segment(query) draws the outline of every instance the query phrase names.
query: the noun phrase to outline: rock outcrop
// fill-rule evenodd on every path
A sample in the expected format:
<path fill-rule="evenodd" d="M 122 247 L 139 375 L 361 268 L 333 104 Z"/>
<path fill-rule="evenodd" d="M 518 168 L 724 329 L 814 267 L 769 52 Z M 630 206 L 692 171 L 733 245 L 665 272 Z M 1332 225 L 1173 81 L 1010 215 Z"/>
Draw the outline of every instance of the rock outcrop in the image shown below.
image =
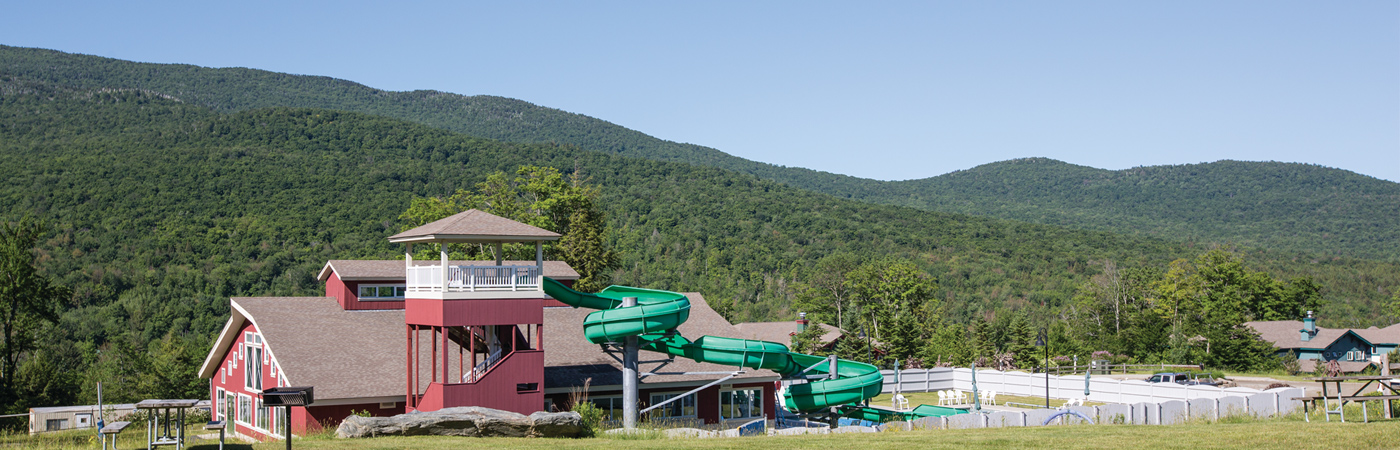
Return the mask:
<path fill-rule="evenodd" d="M 476 437 L 577 437 L 582 430 L 581 416 L 573 412 L 553 413 L 537 412 L 528 416 L 512 412 L 480 407 L 455 407 L 429 412 L 416 412 L 387 417 L 372 417 L 350 416 L 341 423 L 336 432 L 338 438 L 356 438 L 382 436 L 438 435 Z"/>

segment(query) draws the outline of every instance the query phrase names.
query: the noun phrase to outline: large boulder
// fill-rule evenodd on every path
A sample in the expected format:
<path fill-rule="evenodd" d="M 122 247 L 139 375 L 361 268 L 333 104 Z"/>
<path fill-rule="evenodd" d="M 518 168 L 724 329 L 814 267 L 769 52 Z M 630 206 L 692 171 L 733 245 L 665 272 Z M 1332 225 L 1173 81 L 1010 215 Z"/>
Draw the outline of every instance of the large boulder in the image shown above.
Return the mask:
<path fill-rule="evenodd" d="M 362 437 L 430 435 L 480 437 L 577 437 L 582 429 L 581 416 L 573 412 L 553 413 L 537 412 L 529 416 L 512 412 L 480 407 L 455 407 L 429 412 L 416 412 L 387 417 L 372 417 L 348 416 L 338 427 L 336 434 L 338 438 L 358 438 Z"/>

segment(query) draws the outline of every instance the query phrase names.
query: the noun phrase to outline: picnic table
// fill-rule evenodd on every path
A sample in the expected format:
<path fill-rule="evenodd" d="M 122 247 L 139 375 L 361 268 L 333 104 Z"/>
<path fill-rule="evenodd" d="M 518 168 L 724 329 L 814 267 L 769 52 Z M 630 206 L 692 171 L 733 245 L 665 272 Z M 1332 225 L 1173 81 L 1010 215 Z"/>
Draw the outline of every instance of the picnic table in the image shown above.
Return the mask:
<path fill-rule="evenodd" d="M 185 410 L 196 405 L 199 400 L 179 399 L 148 399 L 137 403 L 135 407 L 139 410 L 147 410 L 148 440 L 148 450 L 152 450 L 159 446 L 172 445 L 178 450 L 183 450 L 185 445 L 185 435 L 184 431 L 185 421 Z M 172 418 L 172 410 L 175 410 L 175 414 Z"/>
<path fill-rule="evenodd" d="M 1358 402 L 1362 404 L 1363 422 L 1368 422 L 1367 412 L 1364 406 L 1366 401 L 1378 400 L 1384 401 L 1386 418 L 1391 418 L 1390 407 L 1390 401 L 1400 399 L 1400 392 L 1391 384 L 1386 381 L 1395 378 L 1391 376 L 1340 376 L 1336 377 L 1324 377 L 1308 378 L 1308 380 L 1320 382 L 1322 386 L 1322 395 L 1318 397 L 1303 397 L 1314 402 L 1318 400 L 1323 400 L 1323 408 L 1326 413 L 1326 418 L 1329 422 L 1332 414 L 1339 415 L 1341 422 L 1345 422 L 1343 407 L 1346 402 Z M 1390 391 L 1390 395 L 1372 396 L 1361 395 L 1372 383 Z M 1343 395 L 1342 382 L 1365 382 L 1362 386 L 1350 395 Z M 1330 400 L 1338 401 L 1336 409 L 1332 409 L 1329 405 Z M 1329 392 L 1329 384 L 1335 387 L 1335 395 Z"/>

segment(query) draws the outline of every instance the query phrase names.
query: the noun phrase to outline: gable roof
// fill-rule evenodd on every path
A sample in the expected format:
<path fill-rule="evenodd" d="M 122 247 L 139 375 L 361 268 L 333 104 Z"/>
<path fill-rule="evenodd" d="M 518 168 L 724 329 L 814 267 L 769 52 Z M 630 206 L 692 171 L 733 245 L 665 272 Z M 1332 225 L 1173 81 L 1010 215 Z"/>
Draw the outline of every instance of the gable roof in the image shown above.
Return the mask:
<path fill-rule="evenodd" d="M 559 239 L 562 235 L 548 230 L 507 219 L 475 209 L 465 211 L 394 235 L 388 238 L 391 243 L 436 242 L 491 242 L 550 241 Z"/>
<path fill-rule="evenodd" d="M 262 336 L 274 360 L 290 384 L 315 386 L 317 397 L 325 399 L 400 396 L 406 393 L 405 366 L 406 337 L 403 310 L 369 311 L 344 311 L 333 297 L 245 297 L 231 299 L 233 314 L 199 372 L 201 378 L 211 378 L 219 368 L 216 358 L 223 356 L 236 339 L 236 334 L 245 321 L 252 322 Z"/>
<path fill-rule="evenodd" d="M 1362 341 L 1372 345 L 1378 342 L 1374 341 L 1358 331 L 1366 331 L 1360 330 L 1316 327 L 1317 333 L 1308 341 L 1302 341 L 1300 332 L 1304 326 L 1302 321 L 1254 321 L 1243 324 L 1260 332 L 1261 338 L 1274 344 L 1279 349 L 1323 349 L 1329 346 L 1347 334 L 1352 334 Z M 1375 334 L 1378 337 L 1385 337 L 1389 334 L 1378 329 Z M 1396 341 L 1379 342 L 1380 343 L 1393 343 Z"/>
<path fill-rule="evenodd" d="M 325 281 L 333 271 L 342 281 L 377 280 L 406 280 L 404 260 L 329 260 L 318 275 L 318 280 Z M 559 280 L 576 280 L 581 276 L 565 261 L 544 261 L 544 275 Z M 449 265 L 463 266 L 495 265 L 494 261 L 470 261 L 449 261 Z M 504 265 L 534 266 L 535 261 L 503 261 Z M 438 265 L 440 261 L 414 261 L 414 266 L 423 266 Z"/>
<path fill-rule="evenodd" d="M 346 311 L 331 297 L 245 297 L 231 299 L 231 316 L 199 372 L 200 378 L 212 378 L 221 367 L 220 363 L 245 323 L 253 323 L 262 335 L 272 357 L 290 384 L 316 386 L 317 399 L 365 398 L 403 396 L 407 389 L 405 373 L 407 345 L 403 310 Z M 544 310 L 545 388 L 565 388 L 581 385 L 585 378 L 593 378 L 592 386 L 621 385 L 621 365 L 583 337 L 582 323 L 590 308 L 551 307 Z M 682 334 L 693 339 L 704 335 L 743 338 L 737 330 L 712 309 L 699 294 L 686 294 L 692 303 L 689 320 L 678 328 Z M 643 364 L 642 371 L 673 372 L 721 372 L 746 371 L 733 382 L 777 380 L 775 372 L 696 362 L 682 357 L 663 366 Z M 643 385 L 713 380 L 723 376 L 714 374 L 673 375 L 656 374 L 642 379 Z M 651 353 L 643 361 L 660 359 Z"/>
<path fill-rule="evenodd" d="M 591 378 L 592 388 L 618 389 L 622 382 L 620 363 L 602 351 L 599 345 L 590 343 L 583 336 L 583 319 L 594 310 L 583 308 L 551 307 L 544 310 L 545 388 L 554 390 L 582 385 L 585 378 Z M 744 338 L 732 325 L 710 307 L 701 294 L 685 293 L 691 304 L 689 319 L 677 329 L 680 334 L 693 340 L 705 335 L 735 338 Z M 766 370 L 758 370 L 708 363 L 701 363 L 680 357 L 659 367 L 655 364 L 641 364 L 639 372 L 653 371 L 663 373 L 692 372 L 730 372 L 743 369 L 743 373 L 731 382 L 753 382 L 756 377 L 764 381 L 779 379 L 778 373 Z M 643 385 L 719 379 L 724 375 L 712 374 L 673 375 L 658 374 L 642 378 Z M 661 354 L 643 350 L 640 360 L 645 361 L 661 360 Z"/>
<path fill-rule="evenodd" d="M 1358 334 L 1374 345 L 1396 345 L 1400 344 L 1400 324 L 1396 324 L 1383 328 L 1378 328 L 1374 326 L 1364 329 L 1352 329 Z"/>

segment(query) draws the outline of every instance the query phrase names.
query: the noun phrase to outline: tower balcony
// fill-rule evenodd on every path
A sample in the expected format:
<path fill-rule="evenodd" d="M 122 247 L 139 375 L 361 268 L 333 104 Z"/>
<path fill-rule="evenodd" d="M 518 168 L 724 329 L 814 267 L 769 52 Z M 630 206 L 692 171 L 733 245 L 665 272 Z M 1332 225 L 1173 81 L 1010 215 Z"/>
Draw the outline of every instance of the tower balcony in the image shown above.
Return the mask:
<path fill-rule="evenodd" d="M 416 265 L 407 267 L 406 289 L 408 297 L 443 299 L 487 298 L 543 298 L 542 282 L 543 268 L 538 265 L 442 265 Z"/>

